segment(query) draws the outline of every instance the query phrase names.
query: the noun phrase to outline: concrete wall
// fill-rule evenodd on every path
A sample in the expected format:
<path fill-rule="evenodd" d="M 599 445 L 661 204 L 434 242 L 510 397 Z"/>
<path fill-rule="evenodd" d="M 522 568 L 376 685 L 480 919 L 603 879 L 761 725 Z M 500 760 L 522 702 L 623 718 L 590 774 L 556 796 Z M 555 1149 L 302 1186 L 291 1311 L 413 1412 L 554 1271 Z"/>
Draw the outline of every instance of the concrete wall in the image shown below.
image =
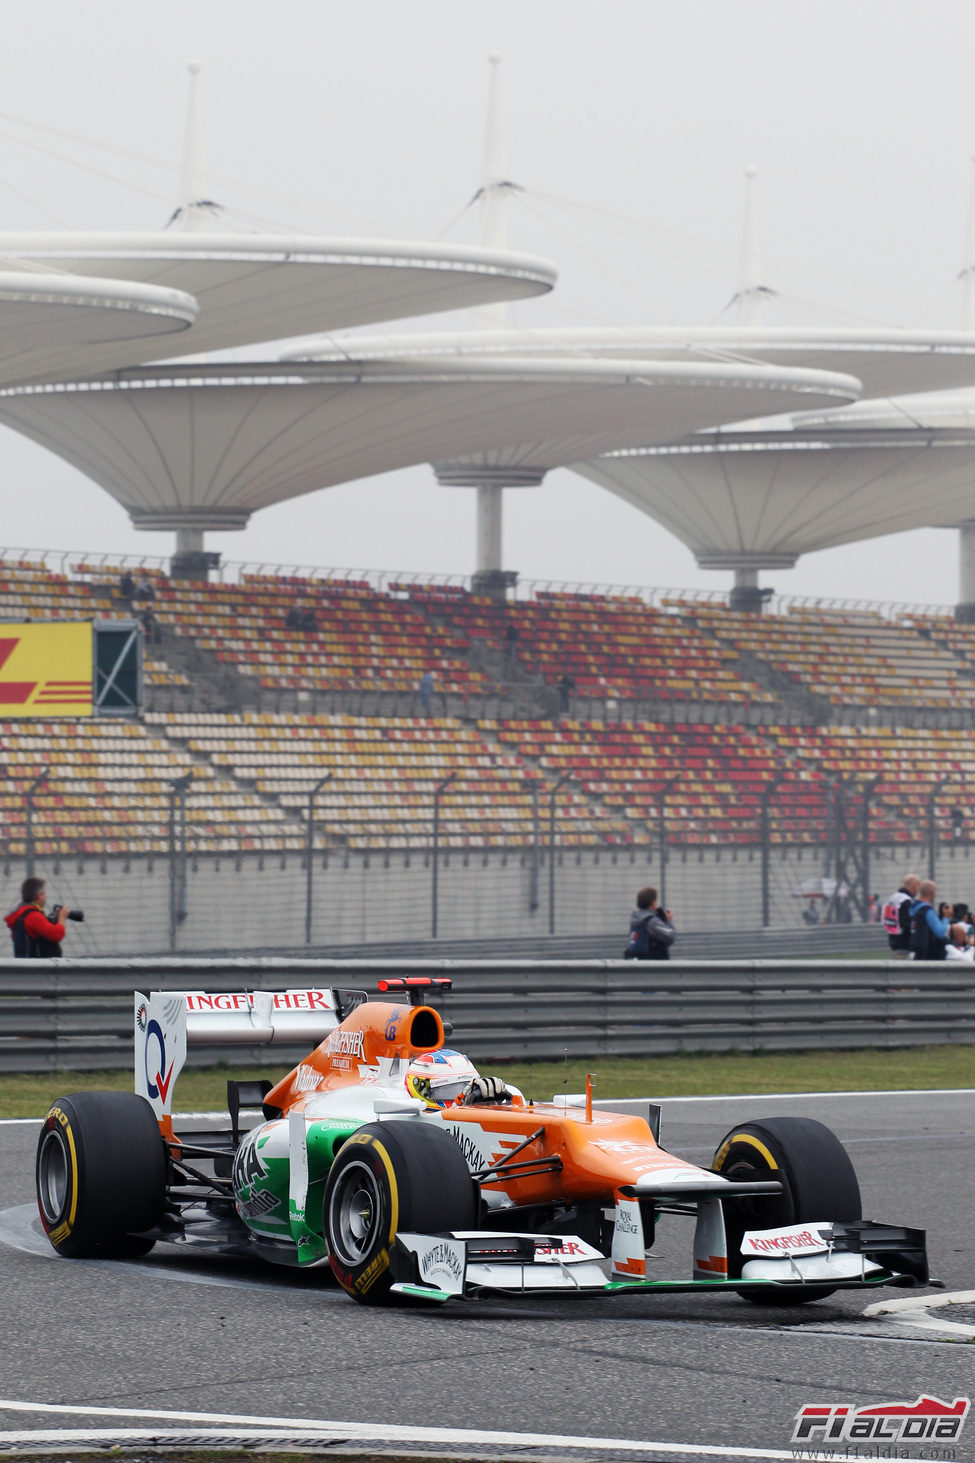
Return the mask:
<path fill-rule="evenodd" d="M 187 868 L 187 918 L 177 929 L 176 950 L 186 952 L 222 949 L 275 952 L 304 946 L 307 873 L 301 855 L 191 858 Z M 312 945 L 352 945 L 402 939 L 404 943 L 430 936 L 432 867 L 429 853 L 316 855 L 313 868 Z M 86 924 L 69 926 L 65 955 L 155 954 L 169 950 L 170 868 L 166 860 L 112 858 L 59 862 L 38 870 L 47 877 L 50 899 L 85 908 Z M 545 856 L 539 861 L 537 910 L 529 910 L 532 871 L 529 851 L 442 854 L 439 869 L 439 935 L 452 939 L 542 935 L 549 929 L 549 868 Z M 565 851 L 555 857 L 555 931 L 566 934 L 619 933 L 621 950 L 636 891 L 645 884 L 660 886 L 659 862 L 648 848 Z M 679 929 L 752 929 L 761 924 L 761 863 L 757 849 L 672 849 L 667 871 L 666 896 Z M 804 901 L 792 891 L 823 873 L 823 851 L 802 847 L 775 849 L 770 866 L 770 923 L 780 926 L 799 925 Z M 939 850 L 938 883 L 944 898 L 965 898 L 975 906 L 975 857 L 968 843 Z M 910 868 L 926 873 L 925 851 L 900 845 L 871 850 L 871 885 L 884 898 Z M 5 909 L 16 904 L 23 870 L 9 865 L 5 871 Z"/>

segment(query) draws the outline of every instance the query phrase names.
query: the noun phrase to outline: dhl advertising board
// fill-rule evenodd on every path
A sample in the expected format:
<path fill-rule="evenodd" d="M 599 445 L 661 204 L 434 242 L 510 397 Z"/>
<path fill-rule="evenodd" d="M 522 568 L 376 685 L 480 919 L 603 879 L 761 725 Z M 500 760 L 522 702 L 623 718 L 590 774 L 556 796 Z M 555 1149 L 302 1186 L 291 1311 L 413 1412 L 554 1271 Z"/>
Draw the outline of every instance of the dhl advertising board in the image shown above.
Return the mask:
<path fill-rule="evenodd" d="M 0 718 L 19 717 L 90 716 L 92 712 L 93 628 L 92 623 L 44 623 L 0 624 Z"/>

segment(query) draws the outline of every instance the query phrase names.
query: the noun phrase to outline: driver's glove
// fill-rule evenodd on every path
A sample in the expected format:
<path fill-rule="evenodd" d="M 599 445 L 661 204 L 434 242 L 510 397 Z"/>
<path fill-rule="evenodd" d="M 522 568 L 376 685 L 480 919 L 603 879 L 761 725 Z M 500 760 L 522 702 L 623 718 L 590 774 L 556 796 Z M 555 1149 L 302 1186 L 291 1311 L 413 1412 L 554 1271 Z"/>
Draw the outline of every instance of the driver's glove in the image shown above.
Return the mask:
<path fill-rule="evenodd" d="M 481 1103 L 493 1103 L 497 1104 L 511 1102 L 512 1094 L 499 1077 L 475 1077 L 464 1099 L 466 1105 Z"/>

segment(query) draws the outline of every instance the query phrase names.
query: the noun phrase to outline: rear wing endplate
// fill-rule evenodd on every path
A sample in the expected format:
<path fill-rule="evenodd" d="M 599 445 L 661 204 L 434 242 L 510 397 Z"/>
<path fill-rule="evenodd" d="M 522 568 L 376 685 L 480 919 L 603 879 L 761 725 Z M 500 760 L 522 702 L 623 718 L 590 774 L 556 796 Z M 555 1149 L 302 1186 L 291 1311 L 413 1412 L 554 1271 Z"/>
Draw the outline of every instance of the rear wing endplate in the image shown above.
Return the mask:
<path fill-rule="evenodd" d="M 277 991 L 228 992 L 176 991 L 134 994 L 134 1068 L 135 1092 L 147 1100 L 160 1123 L 171 1116 L 174 1082 L 185 1064 L 187 1045 L 229 1045 L 248 1046 L 303 1042 L 316 1046 L 347 1014 L 365 999 L 365 993 L 324 988 L 308 988 Z"/>

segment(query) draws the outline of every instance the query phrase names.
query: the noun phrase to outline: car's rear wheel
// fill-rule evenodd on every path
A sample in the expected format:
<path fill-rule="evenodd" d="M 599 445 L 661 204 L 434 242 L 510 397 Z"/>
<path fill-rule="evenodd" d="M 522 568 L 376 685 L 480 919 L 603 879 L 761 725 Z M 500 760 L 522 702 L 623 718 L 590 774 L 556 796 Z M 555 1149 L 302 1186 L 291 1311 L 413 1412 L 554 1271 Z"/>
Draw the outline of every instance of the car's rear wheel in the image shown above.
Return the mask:
<path fill-rule="evenodd" d="M 161 1217 L 165 1201 L 166 1151 L 154 1114 L 146 1100 L 136 1094 L 91 1091 L 58 1098 L 45 1119 L 37 1145 L 35 1167 L 36 1192 L 42 1226 L 57 1253 L 74 1258 L 99 1257 L 132 1257 L 149 1252 L 155 1241 L 141 1232 L 152 1229 Z"/>
<path fill-rule="evenodd" d="M 367 1124 L 348 1138 L 336 1156 L 329 1173 L 324 1200 L 324 1229 L 333 1271 L 341 1286 L 356 1300 L 366 1304 L 382 1303 L 392 1284 L 389 1250 L 397 1230 L 432 1233 L 475 1228 L 478 1206 L 476 1187 L 458 1145 L 446 1132 L 417 1120 Z"/>
<path fill-rule="evenodd" d="M 783 1228 L 802 1222 L 859 1219 L 862 1212 L 858 1179 L 848 1155 L 836 1135 L 824 1125 L 810 1118 L 778 1117 L 745 1123 L 731 1130 L 719 1146 L 712 1167 L 727 1178 L 739 1181 L 777 1179 L 784 1185 L 782 1195 L 722 1200 L 727 1238 L 729 1279 L 740 1278 L 744 1258 L 739 1250 L 745 1230 Z M 801 1304 L 830 1295 L 835 1287 L 820 1285 L 781 1286 L 765 1288 L 742 1287 L 739 1293 L 756 1304 L 775 1306 Z"/>

